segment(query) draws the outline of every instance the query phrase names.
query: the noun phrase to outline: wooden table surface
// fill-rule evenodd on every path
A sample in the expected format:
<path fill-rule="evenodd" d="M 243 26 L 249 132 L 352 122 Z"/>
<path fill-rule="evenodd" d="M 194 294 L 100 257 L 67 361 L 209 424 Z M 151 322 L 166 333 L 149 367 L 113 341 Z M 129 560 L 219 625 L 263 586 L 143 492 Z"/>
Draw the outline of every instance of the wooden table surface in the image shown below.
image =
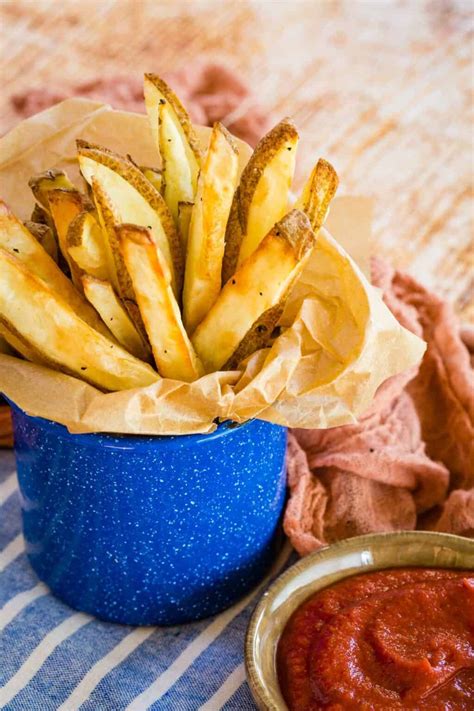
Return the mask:
<path fill-rule="evenodd" d="M 297 179 L 299 184 L 317 156 L 326 156 L 336 167 L 341 179 L 341 192 L 369 195 L 375 199 L 374 229 L 379 252 L 452 301 L 463 320 L 474 319 L 472 90 L 473 86 L 472 2 L 468 0 L 354 0 L 273 2 L 233 0 L 229 2 L 130 0 L 17 0 L 1 2 L 3 35 L 0 71 L 4 97 L 33 88 L 65 86 L 103 74 L 140 75 L 145 71 L 165 72 L 178 69 L 198 59 L 221 60 L 236 69 L 252 85 L 262 105 L 276 118 L 292 114 L 302 134 Z M 0 129 L 6 130 L 15 120 L 13 108 L 6 99 Z"/>

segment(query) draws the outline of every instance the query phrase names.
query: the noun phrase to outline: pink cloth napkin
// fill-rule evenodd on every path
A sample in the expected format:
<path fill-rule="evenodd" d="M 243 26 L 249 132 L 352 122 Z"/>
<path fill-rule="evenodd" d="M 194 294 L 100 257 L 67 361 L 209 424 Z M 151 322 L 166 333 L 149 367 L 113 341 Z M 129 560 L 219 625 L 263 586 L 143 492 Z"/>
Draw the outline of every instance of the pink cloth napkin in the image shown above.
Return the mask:
<path fill-rule="evenodd" d="M 427 352 L 419 369 L 392 378 L 381 386 L 371 409 L 357 424 L 326 430 L 294 430 L 290 436 L 288 459 L 290 497 L 285 514 L 284 529 L 297 551 L 303 556 L 325 543 L 364 533 L 420 528 L 474 536 L 474 382 L 468 349 L 459 335 L 458 323 L 449 305 L 425 289 L 408 275 L 395 271 L 381 260 L 373 260 L 373 283 L 384 291 L 384 301 L 400 322 L 428 342 Z"/>

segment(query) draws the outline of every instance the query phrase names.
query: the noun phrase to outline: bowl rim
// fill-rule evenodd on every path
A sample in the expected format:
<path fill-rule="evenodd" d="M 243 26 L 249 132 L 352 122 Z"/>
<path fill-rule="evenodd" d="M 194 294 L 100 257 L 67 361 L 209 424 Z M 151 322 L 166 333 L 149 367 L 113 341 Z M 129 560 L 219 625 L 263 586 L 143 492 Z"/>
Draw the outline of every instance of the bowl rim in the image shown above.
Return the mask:
<path fill-rule="evenodd" d="M 283 590 L 289 581 L 312 566 L 316 562 L 329 559 L 348 548 L 352 553 L 367 546 L 393 539 L 400 540 L 418 538 L 434 545 L 446 544 L 454 550 L 458 550 L 472 546 L 474 556 L 474 541 L 468 538 L 454 534 L 430 531 L 404 530 L 366 534 L 344 539 L 331 544 L 324 545 L 313 552 L 301 558 L 276 578 L 260 598 L 251 616 L 246 632 L 244 646 L 245 668 L 248 683 L 253 697 L 260 709 L 276 710 L 283 711 L 283 707 L 277 707 L 272 694 L 260 681 L 257 671 L 258 660 L 254 658 L 254 641 L 260 619 L 265 610 Z M 366 571 L 362 569 L 358 571 L 350 570 L 340 580 L 357 575 L 386 569 L 411 567 L 409 563 L 394 564 L 376 566 Z M 432 567 L 447 568 L 447 565 L 429 565 L 417 564 L 413 567 Z"/>

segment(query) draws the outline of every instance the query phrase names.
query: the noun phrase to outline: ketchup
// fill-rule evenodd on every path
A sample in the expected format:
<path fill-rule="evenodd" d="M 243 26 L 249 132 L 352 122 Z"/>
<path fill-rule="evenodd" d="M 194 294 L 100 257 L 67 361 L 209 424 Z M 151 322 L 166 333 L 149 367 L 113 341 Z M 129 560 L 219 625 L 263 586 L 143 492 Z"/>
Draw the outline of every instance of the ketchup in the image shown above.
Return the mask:
<path fill-rule="evenodd" d="M 292 615 L 283 632 L 277 651 L 277 664 L 280 687 L 290 711 L 317 711 L 325 709 L 332 711 L 385 711 L 389 710 L 472 711 L 474 707 L 474 571 L 413 568 L 387 570 L 350 577 L 313 595 Z"/>

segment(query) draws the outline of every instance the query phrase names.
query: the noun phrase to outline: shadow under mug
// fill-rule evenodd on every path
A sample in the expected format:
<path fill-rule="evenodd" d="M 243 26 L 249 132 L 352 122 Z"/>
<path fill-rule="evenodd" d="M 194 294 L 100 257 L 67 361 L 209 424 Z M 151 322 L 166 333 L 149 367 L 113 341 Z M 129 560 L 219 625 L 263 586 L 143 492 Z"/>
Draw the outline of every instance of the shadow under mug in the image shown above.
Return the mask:
<path fill-rule="evenodd" d="M 255 419 L 240 425 L 223 423 L 211 434 L 160 437 L 69 433 L 63 425 L 29 416 L 12 404 L 15 445 L 26 550 L 33 569 L 55 595 L 74 608 L 105 620 L 130 625 L 175 624 L 195 620 L 220 612 L 253 588 L 264 576 L 274 556 L 285 497 L 285 468 L 286 428 Z"/>

